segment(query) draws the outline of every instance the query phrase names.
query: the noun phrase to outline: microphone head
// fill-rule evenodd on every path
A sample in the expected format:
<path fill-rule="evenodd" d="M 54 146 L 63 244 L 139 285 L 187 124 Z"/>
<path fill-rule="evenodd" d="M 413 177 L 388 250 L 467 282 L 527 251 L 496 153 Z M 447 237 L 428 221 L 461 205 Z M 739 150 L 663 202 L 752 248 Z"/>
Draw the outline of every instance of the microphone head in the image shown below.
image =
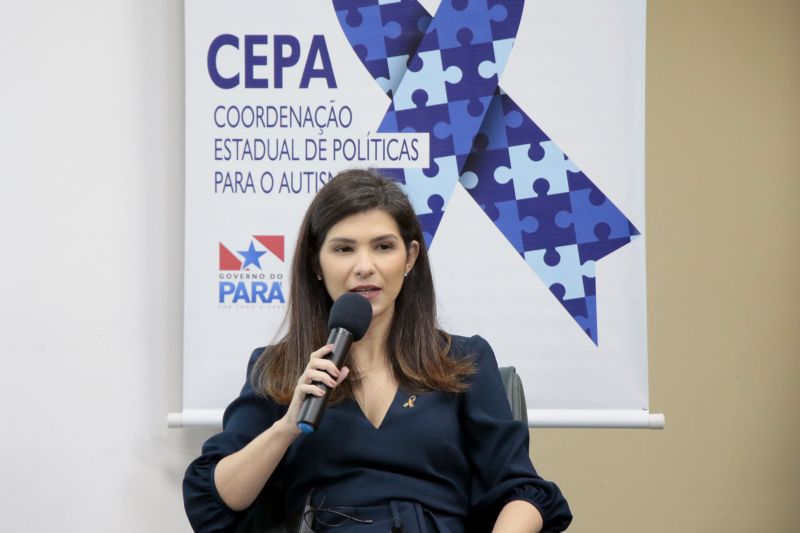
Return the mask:
<path fill-rule="evenodd" d="M 365 298 L 355 293 L 348 292 L 343 294 L 334 302 L 330 312 L 328 324 L 329 330 L 336 328 L 342 328 L 348 331 L 352 334 L 354 342 L 360 340 L 366 333 L 372 320 L 372 308 L 370 302 Z"/>

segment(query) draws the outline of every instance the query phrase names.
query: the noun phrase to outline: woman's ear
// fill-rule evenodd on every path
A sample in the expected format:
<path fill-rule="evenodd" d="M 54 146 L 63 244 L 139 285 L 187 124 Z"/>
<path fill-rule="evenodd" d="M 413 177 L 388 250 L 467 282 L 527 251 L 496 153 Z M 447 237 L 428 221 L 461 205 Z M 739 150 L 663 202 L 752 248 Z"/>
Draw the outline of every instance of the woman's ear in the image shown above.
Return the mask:
<path fill-rule="evenodd" d="M 412 240 L 408 246 L 407 255 L 406 266 L 405 270 L 406 274 L 412 269 L 419 254 L 419 244 L 417 240 Z"/>

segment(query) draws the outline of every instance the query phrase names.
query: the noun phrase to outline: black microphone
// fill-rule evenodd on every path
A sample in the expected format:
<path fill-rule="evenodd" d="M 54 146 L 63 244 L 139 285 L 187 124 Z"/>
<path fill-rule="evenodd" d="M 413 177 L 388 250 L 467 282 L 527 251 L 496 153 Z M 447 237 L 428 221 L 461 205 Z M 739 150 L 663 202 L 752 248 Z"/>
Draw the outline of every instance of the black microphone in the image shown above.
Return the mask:
<path fill-rule="evenodd" d="M 370 302 L 365 298 L 355 293 L 345 293 L 334 302 L 329 317 L 328 325 L 330 333 L 326 344 L 334 344 L 332 352 L 324 357 L 332 360 L 337 368 L 341 368 L 352 343 L 358 341 L 366 334 L 372 319 L 372 308 Z M 326 393 L 321 397 L 309 394 L 305 397 L 298 416 L 297 427 L 305 433 L 311 433 L 317 429 L 325 411 L 331 388 L 320 382 L 313 382 L 313 384 L 323 389 Z"/>

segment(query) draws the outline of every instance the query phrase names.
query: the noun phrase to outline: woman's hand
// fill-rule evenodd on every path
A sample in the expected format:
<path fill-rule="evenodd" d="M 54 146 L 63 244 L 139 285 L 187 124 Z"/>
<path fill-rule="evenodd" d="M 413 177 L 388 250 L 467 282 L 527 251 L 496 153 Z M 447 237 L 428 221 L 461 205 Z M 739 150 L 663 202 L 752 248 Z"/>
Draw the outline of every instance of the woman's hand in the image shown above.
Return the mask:
<path fill-rule="evenodd" d="M 540 532 L 543 526 L 543 519 L 538 509 L 528 502 L 523 500 L 515 500 L 506 504 L 501 511 L 497 519 L 493 529 L 493 533 L 536 533 Z"/>
<path fill-rule="evenodd" d="M 308 393 L 318 396 L 324 395 L 324 390 L 311 382 L 318 381 L 333 389 L 346 378 L 349 372 L 346 367 L 338 370 L 333 362 L 323 357 L 332 352 L 333 345 L 326 345 L 311 354 L 309 362 L 295 388 L 293 396 L 286 414 L 240 450 L 221 459 L 214 471 L 214 483 L 220 496 L 227 506 L 236 511 L 244 510 L 251 505 L 258 495 L 293 441 L 301 432 L 296 423 L 303 400 Z"/>
<path fill-rule="evenodd" d="M 340 371 L 331 360 L 324 357 L 332 352 L 333 344 L 328 344 L 311 353 L 309 362 L 298 380 L 294 393 L 286 414 L 280 421 L 285 427 L 292 427 L 292 433 L 296 435 L 302 433 L 297 426 L 297 420 L 304 398 L 309 394 L 322 397 L 325 393 L 324 389 L 312 383 L 314 382 L 323 383 L 332 389 L 339 385 L 349 375 L 349 369 L 343 366 Z"/>

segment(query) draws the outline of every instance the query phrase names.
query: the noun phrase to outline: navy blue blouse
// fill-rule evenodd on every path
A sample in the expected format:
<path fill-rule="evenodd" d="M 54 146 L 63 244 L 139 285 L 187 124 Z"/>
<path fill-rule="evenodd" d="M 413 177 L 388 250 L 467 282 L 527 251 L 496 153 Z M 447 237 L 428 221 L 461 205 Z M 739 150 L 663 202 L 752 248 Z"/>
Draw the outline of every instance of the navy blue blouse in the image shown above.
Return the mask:
<path fill-rule="evenodd" d="M 291 445 L 263 490 L 268 493 L 280 479 L 285 485 L 274 497 L 285 497 L 285 510 L 289 513 L 300 512 L 309 490 L 324 491 L 326 506 L 362 507 L 386 504 L 391 500 L 417 502 L 444 523 L 457 525 L 453 530 L 490 531 L 497 514 L 509 500 L 527 500 L 539 510 L 545 522 L 544 531 L 563 531 L 573 519 L 567 503 L 556 485 L 539 477 L 529 459 L 529 434 L 526 425 L 513 419 L 492 350 L 484 338 L 452 336 L 451 357 L 474 356 L 477 372 L 469 378 L 470 389 L 460 395 L 436 391 L 418 394 L 409 403 L 410 394 L 399 389 L 379 428 L 374 427 L 354 400 L 347 400 L 328 408 L 317 432 L 300 435 Z M 287 408 L 257 393 L 248 379 L 240 394 L 225 410 L 222 431 L 204 443 L 201 456 L 189 465 L 183 483 L 185 509 L 195 531 L 233 531 L 245 512 L 236 512 L 227 507 L 218 494 L 213 479 L 214 467 L 224 457 L 239 450 L 286 413 Z M 248 366 L 248 373 L 263 349 L 254 350 Z"/>

